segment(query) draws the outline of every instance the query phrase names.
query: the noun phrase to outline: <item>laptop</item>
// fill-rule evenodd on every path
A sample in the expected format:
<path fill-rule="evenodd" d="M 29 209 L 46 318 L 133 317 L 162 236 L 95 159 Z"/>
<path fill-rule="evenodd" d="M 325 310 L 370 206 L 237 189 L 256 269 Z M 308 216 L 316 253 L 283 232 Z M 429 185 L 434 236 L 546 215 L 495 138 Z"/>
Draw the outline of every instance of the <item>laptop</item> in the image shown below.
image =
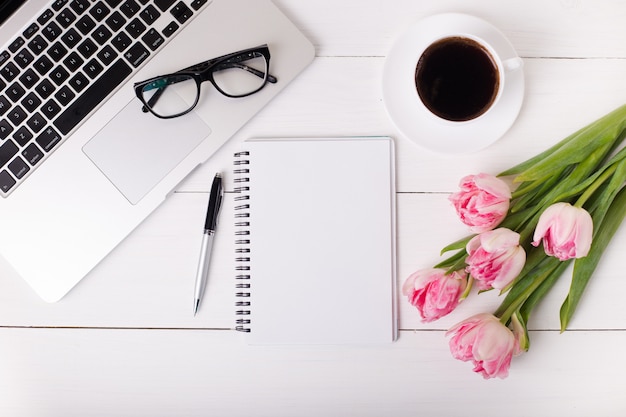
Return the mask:
<path fill-rule="evenodd" d="M 0 254 L 45 302 L 59 301 L 163 201 L 192 170 L 204 162 L 314 59 L 314 46 L 270 0 L 252 0 L 11 0 L 2 2 L 0 13 L 6 19 L 0 29 Z M 181 70 L 210 59 L 265 44 L 270 49 L 269 72 L 277 81 L 246 97 L 232 98 L 219 93 L 209 82 L 203 83 L 199 102 L 191 113 L 165 120 L 145 111 L 133 88 L 134 83 Z"/>

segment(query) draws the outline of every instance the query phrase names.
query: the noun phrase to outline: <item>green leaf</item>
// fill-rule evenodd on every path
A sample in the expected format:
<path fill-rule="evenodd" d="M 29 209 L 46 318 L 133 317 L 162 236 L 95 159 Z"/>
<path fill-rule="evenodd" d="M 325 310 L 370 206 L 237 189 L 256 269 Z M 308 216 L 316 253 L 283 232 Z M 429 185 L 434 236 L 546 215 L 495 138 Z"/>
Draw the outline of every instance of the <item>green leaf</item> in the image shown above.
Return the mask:
<path fill-rule="evenodd" d="M 530 346 L 530 340 L 529 336 L 526 322 L 518 310 L 511 316 L 511 325 L 513 332 L 517 339 L 519 343 L 520 349 L 524 351 L 528 351 Z"/>
<path fill-rule="evenodd" d="M 466 246 L 469 241 L 475 236 L 477 235 L 474 234 L 469 236 L 468 236 L 454 242 L 448 245 L 441 250 L 440 254 L 446 253 L 446 252 L 454 250 L 465 249 Z"/>
<path fill-rule="evenodd" d="M 626 215 L 626 189 L 622 188 L 616 196 L 598 228 L 593 241 L 588 256 L 575 260 L 571 285 L 569 292 L 560 310 L 561 331 L 565 331 L 572 317 L 579 302 L 583 292 L 598 264 L 602 254 L 606 248 L 622 221 Z"/>
<path fill-rule="evenodd" d="M 467 255 L 466 251 L 463 249 L 454 254 L 448 258 L 440 262 L 433 267 L 436 268 L 442 268 L 447 269 L 455 265 L 460 261 L 458 260 L 464 260 Z"/>
<path fill-rule="evenodd" d="M 532 310 L 539 302 L 545 296 L 558 280 L 561 275 L 571 262 L 571 260 L 566 261 L 561 261 L 550 273 L 546 278 L 526 300 L 520 309 L 520 313 L 526 323 L 528 321 Z"/>
<path fill-rule="evenodd" d="M 622 160 L 616 165 L 616 169 L 606 187 L 602 188 L 602 192 L 597 200 L 595 200 L 590 210 L 592 215 L 593 221 L 596 225 L 601 223 L 620 189 L 626 179 L 626 160 Z M 598 230 L 594 230 L 594 238 L 598 231 Z"/>
<path fill-rule="evenodd" d="M 520 174 L 515 179 L 516 182 L 535 180 L 546 180 L 553 176 L 569 165 L 580 163 L 586 160 L 594 159 L 596 163 L 602 160 L 613 147 L 615 140 L 620 135 L 623 130 L 620 123 L 619 128 L 614 125 L 605 126 L 602 130 L 598 132 L 593 128 L 585 135 L 584 140 L 575 140 L 567 143 L 556 152 Z"/>
<path fill-rule="evenodd" d="M 601 147 L 606 147 L 607 151 L 611 150 L 617 139 L 623 132 L 626 119 L 626 104 L 578 131 L 547 151 L 518 166 L 524 165 L 525 169 L 520 171 L 516 168 L 506 171 L 502 175 L 508 175 L 514 172 L 520 172 L 514 181 L 518 182 L 537 180 L 545 180 L 566 166 L 583 161 L 589 155 Z"/>
<path fill-rule="evenodd" d="M 580 135 L 581 133 L 590 128 L 590 126 L 588 125 L 575 132 L 567 137 L 548 149 L 525 161 L 517 165 L 498 174 L 498 176 L 506 176 L 517 175 L 531 168 L 531 167 L 545 158 L 553 154 L 572 139 Z"/>
<path fill-rule="evenodd" d="M 538 264 L 524 275 L 521 275 L 509 291 L 501 304 L 496 311 L 495 315 L 502 318 L 504 317 L 509 318 L 513 312 L 518 310 L 529 297 L 560 263 L 558 259 L 552 257 L 544 256 Z"/>

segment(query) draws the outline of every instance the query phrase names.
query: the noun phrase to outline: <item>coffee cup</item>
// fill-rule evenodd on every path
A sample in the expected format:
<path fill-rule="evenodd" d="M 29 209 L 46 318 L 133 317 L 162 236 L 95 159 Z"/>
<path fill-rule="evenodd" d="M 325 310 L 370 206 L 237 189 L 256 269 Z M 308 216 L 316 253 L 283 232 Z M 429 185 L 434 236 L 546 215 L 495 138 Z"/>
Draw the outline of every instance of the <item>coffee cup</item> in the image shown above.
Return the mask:
<path fill-rule="evenodd" d="M 455 124 L 471 123 L 483 118 L 496 106 L 502 94 L 509 73 L 521 69 L 523 61 L 517 56 L 502 61 L 496 49 L 482 38 L 470 34 L 463 33 L 459 34 L 448 34 L 432 41 L 423 49 L 415 68 L 415 88 L 420 107 L 428 116 L 442 123 Z"/>

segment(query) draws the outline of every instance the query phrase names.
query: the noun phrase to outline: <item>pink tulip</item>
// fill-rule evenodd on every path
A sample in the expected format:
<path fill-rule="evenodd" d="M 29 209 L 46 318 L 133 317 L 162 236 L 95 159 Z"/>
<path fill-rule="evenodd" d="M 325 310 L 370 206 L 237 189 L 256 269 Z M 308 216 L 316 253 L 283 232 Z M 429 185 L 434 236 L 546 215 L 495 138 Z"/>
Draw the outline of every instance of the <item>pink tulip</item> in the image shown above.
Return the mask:
<path fill-rule="evenodd" d="M 542 240 L 544 249 L 547 255 L 556 257 L 562 261 L 573 258 L 581 258 L 586 256 L 589 252 L 592 243 L 593 227 L 593 222 L 591 216 L 585 209 L 573 206 L 567 203 L 556 203 L 547 208 L 541 215 L 535 231 L 532 244 L 537 247 Z"/>
<path fill-rule="evenodd" d="M 450 200 L 453 204 L 462 222 L 470 227 L 471 232 L 480 233 L 495 228 L 504 218 L 508 212 L 511 196 L 511 192 L 507 184 L 498 178 L 492 175 L 481 173 L 482 174 L 466 176 L 461 180 L 459 185 L 461 190 L 451 195 Z"/>
<path fill-rule="evenodd" d="M 463 271 L 456 271 L 448 275 L 444 269 L 423 269 L 413 273 L 408 277 L 403 285 L 402 291 L 403 295 L 407 296 L 410 303 L 417 308 L 422 318 L 422 322 L 431 322 L 440 318 L 451 312 L 458 304 L 467 285 L 466 273 Z"/>
<path fill-rule="evenodd" d="M 493 288 L 502 289 L 512 282 L 519 274 L 524 266 L 526 258 L 525 250 L 519 245 L 520 234 L 505 228 L 499 228 L 478 235 L 471 239 L 466 246 L 468 256 L 466 260 L 468 273 L 474 278 L 479 289 L 484 290 Z"/>
<path fill-rule="evenodd" d="M 481 373 L 485 379 L 496 377 L 503 378 L 508 377 L 508 372 L 513 355 L 520 351 L 518 344 L 512 331 L 500 322 L 498 318 L 490 314 L 482 313 L 469 318 L 453 326 L 445 335 L 454 334 L 448 343 L 453 357 L 462 361 L 472 361 L 474 365 L 474 372 Z"/>

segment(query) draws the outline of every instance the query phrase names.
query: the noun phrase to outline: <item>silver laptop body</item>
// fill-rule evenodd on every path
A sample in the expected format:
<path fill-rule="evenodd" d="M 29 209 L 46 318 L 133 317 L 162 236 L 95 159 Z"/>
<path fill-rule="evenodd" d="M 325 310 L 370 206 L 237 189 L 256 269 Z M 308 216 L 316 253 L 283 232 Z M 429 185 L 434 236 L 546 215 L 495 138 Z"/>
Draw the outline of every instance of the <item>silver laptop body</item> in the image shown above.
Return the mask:
<path fill-rule="evenodd" d="M 5 189 L 0 190 L 0 254 L 30 285 L 40 297 L 49 302 L 58 301 L 158 206 L 181 180 L 218 150 L 231 136 L 308 65 L 314 57 L 314 47 L 270 0 L 149 0 L 72 0 L 49 2 L 29 0 L 0 29 L 0 52 L 7 51 L 0 60 L 0 78 L 6 85 L 2 93 L 11 109 L 0 118 L 0 131 L 5 118 L 5 138 L 0 140 L 0 158 L 8 162 L 0 170 Z M 64 105 L 62 91 L 76 94 L 71 74 L 57 85 L 50 97 L 59 108 L 40 108 L 39 113 L 56 110 L 56 115 L 42 115 L 48 125 L 41 130 L 22 121 L 23 129 L 11 117 L 31 117 L 12 111 L 29 103 L 25 97 L 40 98 L 44 107 L 48 99 L 39 96 L 37 82 L 27 83 L 21 96 L 10 97 L 16 82 L 29 79 L 21 74 L 12 79 L 7 59 L 20 59 L 29 51 L 34 61 L 47 54 L 52 65 L 51 73 L 36 74 L 40 79 L 60 73 L 68 56 L 80 48 L 42 35 L 45 47 L 33 43 L 29 29 L 47 30 L 48 21 L 60 27 L 87 14 L 96 26 L 82 37 L 98 41 L 98 31 L 114 12 L 124 20 L 124 31 L 132 22 L 145 25 L 151 36 L 141 33 L 130 37 L 130 50 L 116 45 L 117 58 L 93 61 L 85 57 L 80 71 L 90 72 L 89 64 L 100 64 L 99 71 L 126 72 L 129 66 L 132 73 L 116 84 L 114 91 L 106 95 L 94 88 L 87 100 L 94 109 L 81 120 L 55 123 L 57 117 L 82 110 Z M 194 111 L 178 118 L 163 120 L 143 112 L 133 90 L 134 82 L 174 72 L 209 59 L 267 43 L 271 54 L 269 72 L 279 80 L 248 97 L 232 99 L 219 94 L 209 83 L 203 83 L 201 99 Z M 65 49 L 63 57 L 54 56 L 57 42 Z M 32 148 L 20 134 L 34 135 Z M 144 38 L 151 43 L 142 49 L 134 45 Z M 37 22 L 47 11 L 52 15 L 42 24 Z M 108 8 L 108 15 L 101 10 L 90 10 L 97 7 Z M 117 35 L 111 30 L 110 42 Z M 128 65 L 115 64 L 124 59 Z"/>

